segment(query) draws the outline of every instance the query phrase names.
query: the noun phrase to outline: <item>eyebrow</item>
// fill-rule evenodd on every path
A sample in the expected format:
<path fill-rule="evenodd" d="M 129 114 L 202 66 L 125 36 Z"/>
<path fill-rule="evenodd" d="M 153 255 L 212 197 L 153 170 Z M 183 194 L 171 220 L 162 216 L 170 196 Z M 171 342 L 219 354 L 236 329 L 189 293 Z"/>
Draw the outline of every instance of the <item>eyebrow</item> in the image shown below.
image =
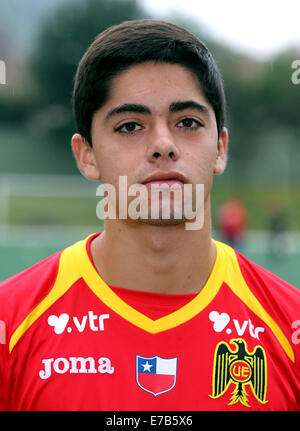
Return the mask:
<path fill-rule="evenodd" d="M 202 113 L 208 113 L 208 108 L 205 106 L 199 103 L 192 100 L 187 100 L 189 101 L 180 101 L 172 103 L 169 107 L 169 111 L 172 112 L 172 113 L 181 111 L 187 109 L 194 109 L 199 111 Z"/>
<path fill-rule="evenodd" d="M 149 108 L 143 105 L 135 104 L 125 104 L 118 106 L 109 111 L 105 118 L 105 121 L 109 120 L 111 117 L 122 113 L 134 113 L 151 114 L 151 112 Z"/>
<path fill-rule="evenodd" d="M 116 107 L 110 110 L 106 116 L 105 121 L 109 120 L 113 116 L 123 113 L 135 113 L 146 114 L 150 115 L 151 113 L 150 109 L 146 105 L 134 104 L 127 103 Z M 206 114 L 208 113 L 208 109 L 206 106 L 192 100 L 185 101 L 179 101 L 172 103 L 169 107 L 169 112 L 173 113 L 182 111 L 188 109 L 194 109 Z"/>

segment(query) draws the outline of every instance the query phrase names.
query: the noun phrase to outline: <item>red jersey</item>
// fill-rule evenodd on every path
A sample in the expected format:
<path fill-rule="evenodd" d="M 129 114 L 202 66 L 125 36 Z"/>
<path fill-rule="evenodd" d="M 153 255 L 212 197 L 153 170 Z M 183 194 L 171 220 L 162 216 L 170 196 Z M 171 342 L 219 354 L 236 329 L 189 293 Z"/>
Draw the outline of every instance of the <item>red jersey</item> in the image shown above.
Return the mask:
<path fill-rule="evenodd" d="M 149 410 L 153 411 L 238 410 L 300 410 L 300 291 L 241 255 L 225 244 L 216 241 L 217 255 L 212 272 L 206 284 L 199 294 L 172 295 L 140 292 L 107 285 L 96 271 L 90 256 L 90 242 L 97 234 L 55 254 L 0 284 L 0 410 Z"/>

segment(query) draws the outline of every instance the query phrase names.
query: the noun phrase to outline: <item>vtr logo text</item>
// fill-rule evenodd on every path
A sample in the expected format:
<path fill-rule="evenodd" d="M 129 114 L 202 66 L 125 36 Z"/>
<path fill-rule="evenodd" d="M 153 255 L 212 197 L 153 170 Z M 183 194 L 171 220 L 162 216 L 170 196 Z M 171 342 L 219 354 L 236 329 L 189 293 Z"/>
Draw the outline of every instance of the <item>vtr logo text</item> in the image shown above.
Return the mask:
<path fill-rule="evenodd" d="M 108 314 L 104 314 L 98 315 L 93 313 L 93 311 L 88 311 L 88 314 L 81 317 L 81 319 L 75 316 L 70 319 L 70 317 L 67 313 L 63 313 L 59 316 L 53 315 L 48 316 L 48 324 L 53 327 L 56 334 L 62 334 L 67 327 L 67 332 L 71 333 L 73 329 L 72 324 L 73 323 L 78 332 L 82 333 L 86 329 L 87 321 L 90 331 L 104 331 L 104 321 L 111 316 Z"/>
<path fill-rule="evenodd" d="M 247 328 L 250 336 L 256 339 L 260 340 L 260 333 L 263 333 L 266 329 L 262 327 L 255 327 L 250 319 L 246 320 L 242 322 L 236 319 L 232 319 L 232 325 L 228 326 L 231 321 L 230 316 L 225 312 L 220 313 L 216 311 L 211 311 L 209 315 L 209 319 L 213 322 L 213 328 L 215 332 L 222 332 L 226 327 L 226 333 L 231 334 L 234 330 L 238 336 L 243 336 Z"/>

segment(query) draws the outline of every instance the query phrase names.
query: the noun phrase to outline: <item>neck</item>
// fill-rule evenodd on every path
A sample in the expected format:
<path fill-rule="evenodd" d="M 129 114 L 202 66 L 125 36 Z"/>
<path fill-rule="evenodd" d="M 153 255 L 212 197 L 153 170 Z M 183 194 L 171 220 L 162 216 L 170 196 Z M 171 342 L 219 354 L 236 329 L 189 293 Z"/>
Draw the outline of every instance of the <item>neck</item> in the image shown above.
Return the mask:
<path fill-rule="evenodd" d="M 106 227 L 104 233 L 91 242 L 91 252 L 97 270 L 107 284 L 124 288 L 150 292 L 174 294 L 197 293 L 203 288 L 212 270 L 216 255 L 216 248 L 211 238 L 210 207 L 204 213 L 204 225 L 201 230 L 186 230 L 183 224 L 171 226 L 155 226 L 143 223 L 129 223 L 123 220 L 107 220 Z"/>

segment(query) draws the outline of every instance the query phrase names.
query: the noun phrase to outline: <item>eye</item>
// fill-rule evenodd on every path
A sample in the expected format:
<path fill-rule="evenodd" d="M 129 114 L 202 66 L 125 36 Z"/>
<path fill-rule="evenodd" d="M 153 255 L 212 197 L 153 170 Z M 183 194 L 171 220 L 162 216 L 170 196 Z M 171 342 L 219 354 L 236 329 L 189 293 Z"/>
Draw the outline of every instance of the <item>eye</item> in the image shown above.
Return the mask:
<path fill-rule="evenodd" d="M 127 134 L 133 133 L 143 128 L 137 123 L 135 122 L 127 122 L 120 126 L 115 129 L 116 132 Z"/>
<path fill-rule="evenodd" d="M 181 128 L 194 129 L 198 129 L 199 127 L 203 127 L 203 125 L 198 121 L 192 118 L 184 118 L 184 119 L 180 121 L 180 122 L 176 124 Z"/>

